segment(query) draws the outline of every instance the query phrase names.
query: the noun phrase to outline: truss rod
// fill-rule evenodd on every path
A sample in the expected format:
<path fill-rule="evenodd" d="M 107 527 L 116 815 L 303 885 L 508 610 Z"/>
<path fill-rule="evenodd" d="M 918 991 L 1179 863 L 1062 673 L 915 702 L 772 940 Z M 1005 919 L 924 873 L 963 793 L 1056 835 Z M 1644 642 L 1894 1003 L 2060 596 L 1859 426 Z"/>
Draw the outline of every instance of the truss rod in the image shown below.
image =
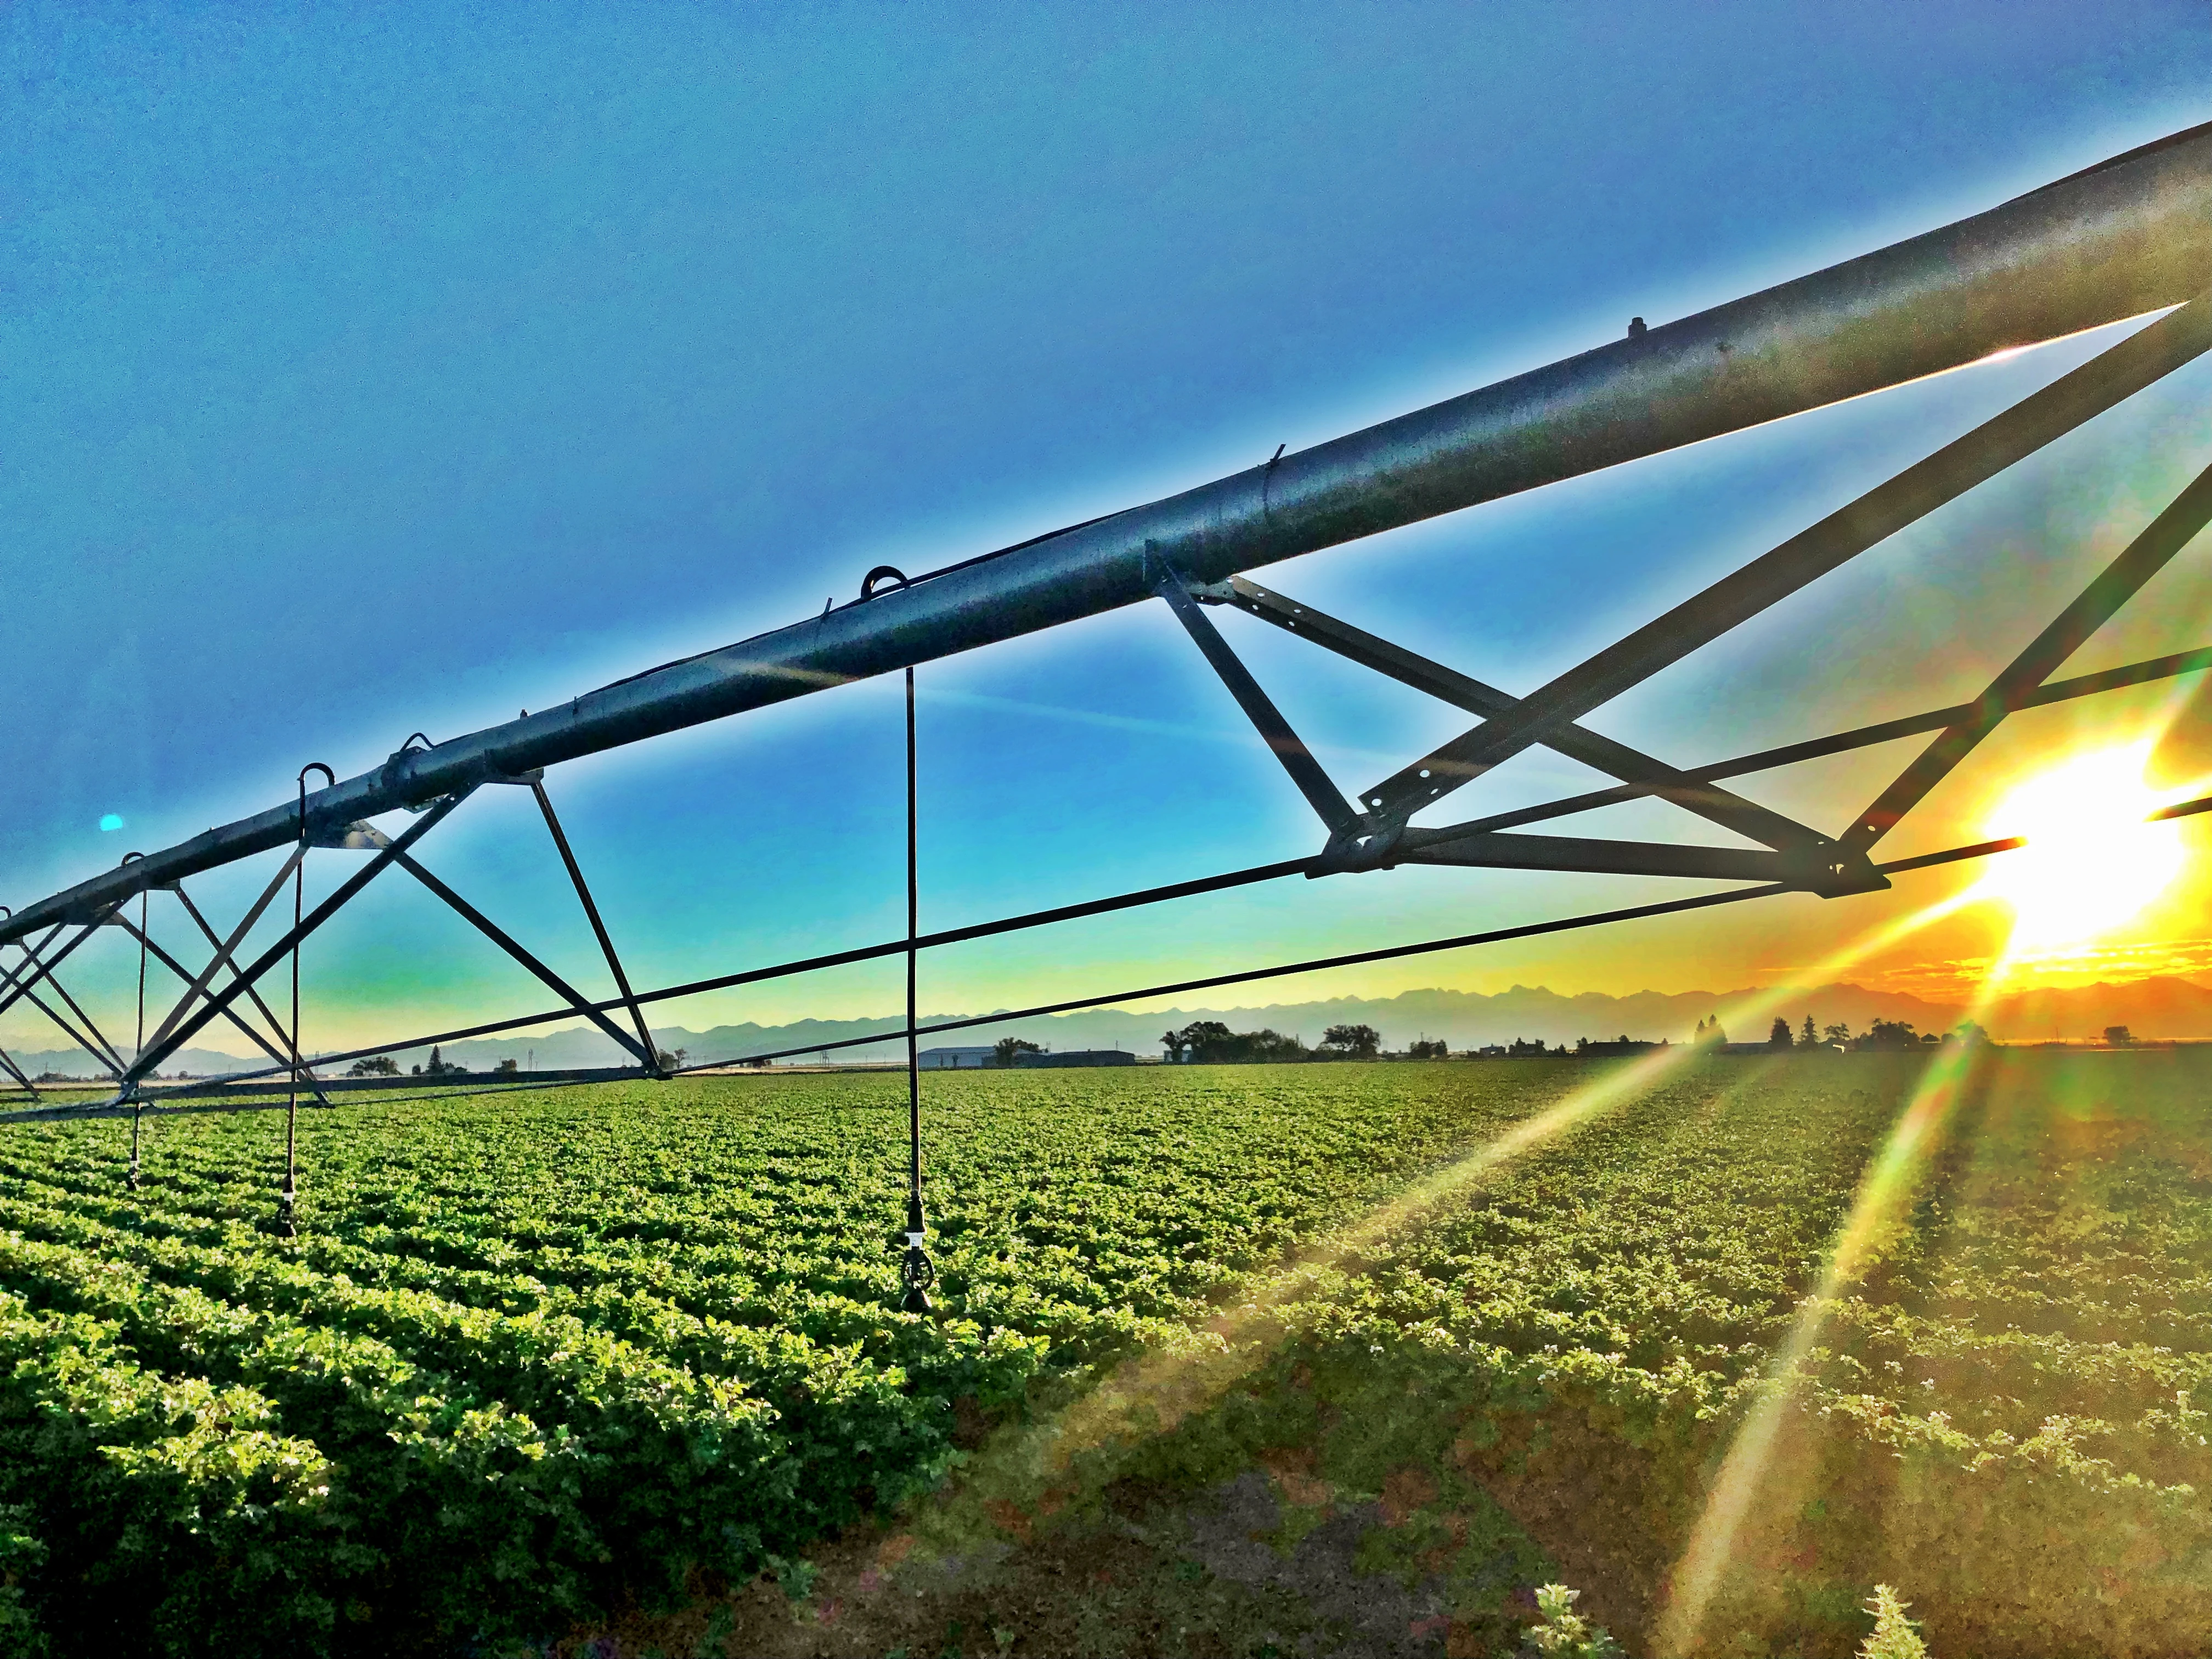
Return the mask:
<path fill-rule="evenodd" d="M 1494 833 L 1463 836 L 1449 831 L 1409 831 L 1391 856 L 1398 862 L 1475 867 L 1714 879 L 1756 880 L 1808 886 L 1811 874 L 1803 862 L 1770 849 L 1721 848 L 1579 837 Z"/>
<path fill-rule="evenodd" d="M 1157 589 L 1280 763 L 1330 832 L 1333 842 L 1344 842 L 1358 835 L 1364 826 L 1359 814 L 1352 807 L 1303 741 L 1191 595 L 1188 580 L 1170 566 Z"/>
<path fill-rule="evenodd" d="M 1332 969 L 1443 951 L 1723 906 L 1800 890 L 1773 884 L 1740 888 L 1722 892 L 1545 921 L 1146 988 L 920 1026 L 916 1036 L 973 1029 L 1089 1008 Z M 896 1030 L 685 1066 L 687 1072 L 713 1070 L 897 1040 L 908 1033 Z M 1882 876 L 2012 851 L 2026 844 L 2024 837 L 1969 846 L 1874 866 Z M 2212 796 L 2163 809 L 2146 821 L 2179 817 L 2212 811 Z"/>
<path fill-rule="evenodd" d="M 2208 467 L 1990 684 L 1968 718 L 1948 727 L 1888 786 L 1841 840 L 1848 849 L 1863 852 L 1894 826 L 2010 714 L 2017 711 L 2040 684 L 2196 537 L 2212 516 L 2212 467 Z"/>
<path fill-rule="evenodd" d="M 635 1055 L 647 1071 L 658 1071 L 657 1057 L 648 1039 L 642 1044 L 619 1028 L 583 995 L 455 891 L 403 850 L 394 854 L 398 863 L 531 974 L 570 1002 L 572 1012 L 583 1015 L 621 1047 Z"/>
<path fill-rule="evenodd" d="M 1239 576 L 1196 597 L 1225 604 L 1419 690 L 1486 718 L 1504 715 L 1520 704 L 1518 698 Z M 1540 741 L 1559 752 L 1640 786 L 1639 793 L 1655 793 L 1731 830 L 1778 850 L 1812 851 L 1827 845 L 1828 837 L 1778 812 L 1571 722 L 1545 732 Z"/>
<path fill-rule="evenodd" d="M 104 1055 L 118 1073 L 124 1064 L 118 1048 L 105 1035 L 66 988 L 57 974 L 50 973 L 46 975 L 47 981 L 64 1003 L 80 1020 L 99 1047 L 93 1053 Z M 118 908 L 108 920 L 121 922 L 121 913 Z M 39 1000 L 33 995 L 30 1000 L 36 1003 Z"/>
<path fill-rule="evenodd" d="M 227 939 L 223 940 L 199 974 L 188 979 L 186 989 L 157 1029 L 149 1046 L 159 1047 L 224 967 L 231 963 L 236 951 L 305 857 L 306 846 L 297 844 Z M 270 1014 L 271 1025 L 278 1024 Z"/>
<path fill-rule="evenodd" d="M 1552 727 L 1576 720 L 2170 373 L 2212 347 L 2212 299 L 2201 295 L 2182 308 L 2153 323 L 1537 690 L 1510 712 L 1471 729 L 1368 791 L 1361 801 L 1371 814 L 1396 823 L 1545 738 Z"/>
<path fill-rule="evenodd" d="M 2212 262 L 2212 126 L 2177 134 L 1943 228 L 1159 501 L 951 566 L 891 592 L 616 682 L 555 708 L 391 759 L 307 799 L 310 835 L 489 781 L 1129 605 L 1150 597 L 1156 557 L 1205 582 L 1955 368 L 1991 354 L 2179 305 L 2201 289 Z M 291 800 L 107 872 L 0 921 L 1 942 L 297 839 L 300 813 Z M 1526 710 L 1531 725 L 1583 713 L 1556 696 Z"/>
<path fill-rule="evenodd" d="M 1279 862 L 919 936 L 913 943 L 917 950 L 951 945 L 1051 924 L 1297 875 L 1311 877 L 1333 873 L 1313 857 Z M 909 941 L 902 939 L 690 982 L 637 994 L 641 1005 L 664 1001 L 904 954 Z M 522 1030 L 574 1015 L 575 1008 L 563 1007 L 531 1015 L 488 1022 L 325 1056 L 325 1064 L 341 1064 L 357 1059 Z M 233 1074 L 233 1081 L 268 1077 L 275 1067 Z M 623 1005 L 612 999 L 591 1005 L 602 1012 L 617 1010 Z"/>
<path fill-rule="evenodd" d="M 1473 946 L 1726 905 L 1800 890 L 1772 884 L 1542 922 L 1115 993 L 957 1020 L 941 1022 L 686 1066 L 681 1073 L 718 1071 L 801 1055 L 898 1042 L 908 1037 L 974 1029 L 1133 1000 Z M 2027 844 L 2017 836 L 1877 864 L 1875 871 L 1885 876 L 1997 854 Z M 0 1115 L 0 1123 L 113 1115 L 112 1106 L 49 1108 Z M 2212 812 L 2212 796 L 2179 804 L 2148 815 L 2148 822 Z M 566 1079 L 539 1086 L 544 1091 L 611 1080 L 629 1073 L 624 1069 L 592 1077 Z M 250 1110 L 278 1109 L 273 1101 L 264 1106 L 232 1105 L 172 1109 Z M 420 1047 L 412 1042 L 386 1048 Z M 249 1073 L 226 1081 L 244 1081 Z"/>
<path fill-rule="evenodd" d="M 180 884 L 172 890 L 180 904 L 210 947 L 221 949 L 221 940 Z M 255 987 L 249 984 L 246 994 L 272 1031 L 282 1031 L 284 1026 Z M 307 1065 L 295 1048 L 289 1058 L 290 1066 L 300 1068 L 301 1075 L 314 1087 L 319 1098 L 323 1093 L 315 1079 L 313 1067 Z M 232 1010 L 226 1012 L 236 1024 L 243 1024 Z M 172 963 L 172 972 L 181 972 Z"/>
<path fill-rule="evenodd" d="M 29 993 L 41 978 L 50 978 L 53 970 L 98 929 L 105 917 L 100 917 L 83 924 L 77 934 L 64 945 L 59 953 L 50 960 L 45 959 L 45 951 L 67 924 L 58 921 L 35 947 L 23 945 L 20 938 L 15 941 L 24 952 L 23 968 L 35 967 L 36 970 L 27 978 L 21 977 L 20 969 L 8 975 L 13 987 L 0 996 L 0 1013 L 3 1013 Z"/>
<path fill-rule="evenodd" d="M 108 1052 L 104 1042 L 96 1043 L 78 1030 L 27 986 L 20 986 L 21 994 L 26 999 L 98 1064 L 106 1068 L 112 1076 L 119 1076 L 123 1066 L 119 1058 Z M 0 965 L 0 979 L 12 985 L 17 982 L 17 974 Z"/>
<path fill-rule="evenodd" d="M 202 1005 L 137 1057 L 121 1081 L 124 1091 L 132 1090 L 177 1048 L 180 1048 L 306 939 L 458 806 L 465 795 L 457 794 L 438 801 L 284 934 L 220 992 L 210 993 Z"/>
<path fill-rule="evenodd" d="M 40 1097 L 35 1084 L 3 1049 L 0 1049 L 0 1069 L 14 1079 L 17 1085 L 36 1099 Z"/>
<path fill-rule="evenodd" d="M 647 1065 L 657 1065 L 657 1048 L 617 953 L 541 780 L 533 776 L 528 782 L 599 945 L 623 1003 L 628 1006 Z"/>
<path fill-rule="evenodd" d="M 283 1071 L 301 1077 L 325 1107 L 331 1103 L 313 1075 L 295 1052 L 290 1054 L 238 1013 L 234 1006 L 223 1009 L 223 1017 Z M 133 935 L 152 956 L 181 980 L 189 980 L 189 971 L 154 939 L 118 915 L 118 922 Z M 269 1018 L 265 1004 L 249 988 L 249 994 Z"/>
<path fill-rule="evenodd" d="M 1969 702 L 1690 769 L 1682 775 L 1697 780 L 1717 779 L 1759 772 L 1941 730 L 1971 717 L 1977 705 Z M 2021 709 L 2049 705 L 2102 692 L 2212 669 L 2212 646 L 2135 663 L 2045 684 L 2022 701 Z M 1474 834 L 1568 816 L 1657 793 L 1653 785 L 1626 784 L 1500 813 L 1439 830 Z"/>

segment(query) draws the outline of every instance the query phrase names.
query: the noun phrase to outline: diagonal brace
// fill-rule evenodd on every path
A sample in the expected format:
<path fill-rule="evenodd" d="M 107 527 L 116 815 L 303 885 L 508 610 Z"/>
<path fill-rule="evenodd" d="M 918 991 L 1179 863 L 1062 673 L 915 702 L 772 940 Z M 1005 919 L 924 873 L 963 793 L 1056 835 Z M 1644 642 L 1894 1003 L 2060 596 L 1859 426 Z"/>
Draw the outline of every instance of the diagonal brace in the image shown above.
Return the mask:
<path fill-rule="evenodd" d="M 66 924 L 56 923 L 34 947 L 26 947 L 18 942 L 25 955 L 24 967 L 35 967 L 37 970 L 27 979 L 20 978 L 20 970 L 7 976 L 14 988 L 0 995 L 0 1013 L 3 1013 L 27 994 L 41 978 L 46 978 L 106 921 L 106 912 L 84 925 L 52 959 L 44 960 L 44 953 Z"/>
<path fill-rule="evenodd" d="M 621 997 L 625 1003 L 650 1066 L 658 1070 L 656 1046 L 635 996 L 575 857 L 541 781 L 534 776 L 528 782 L 605 957 Z"/>
<path fill-rule="evenodd" d="M 98 1045 L 95 1054 L 104 1054 L 109 1060 L 112 1070 L 119 1072 L 123 1064 L 119 1051 L 68 990 L 57 974 L 49 973 L 47 978 L 52 988 L 65 1006 L 76 1016 Z M 120 921 L 121 912 L 118 908 L 109 915 L 109 921 Z M 39 1000 L 34 996 L 30 999 L 35 1003 Z"/>
<path fill-rule="evenodd" d="M 1844 846 L 1863 854 L 1944 779 L 2001 721 L 2028 703 L 2045 680 L 2125 603 L 2172 559 L 2212 518 L 2212 468 L 2207 468 L 1990 684 L 1966 719 L 1948 727 L 1888 786 L 1842 838 Z"/>
<path fill-rule="evenodd" d="M 216 975 L 230 962 L 240 945 L 291 877 L 306 854 L 305 846 L 295 846 L 268 884 L 198 975 L 189 979 L 186 990 L 156 1030 L 148 1047 L 159 1047 L 200 997 L 205 994 Z M 271 1025 L 278 1024 L 271 1015 Z"/>
<path fill-rule="evenodd" d="M 11 970 L 0 965 L 0 981 L 17 987 L 22 998 L 27 1000 L 112 1076 L 120 1077 L 123 1065 L 119 1056 L 112 1052 L 102 1037 L 97 1041 L 88 1037 L 29 988 L 36 980 L 36 975 L 29 983 L 21 981 L 20 969 Z M 32 967 L 37 964 L 27 957 L 21 967 Z M 58 980 L 52 981 L 58 990 L 61 988 Z"/>
<path fill-rule="evenodd" d="M 230 1006 L 222 1011 L 225 1018 L 279 1066 L 304 1081 L 325 1107 L 331 1104 L 309 1067 L 306 1066 L 295 1052 L 289 1054 Z M 189 971 L 161 946 L 118 913 L 117 922 L 146 947 L 149 952 L 182 981 L 191 978 Z M 281 1035 L 283 1029 L 256 990 L 249 987 L 246 994 Z"/>
<path fill-rule="evenodd" d="M 1372 815 L 1401 824 L 1414 812 L 1643 681 L 2212 348 L 2212 301 L 2203 295 L 2172 312 L 1537 690 L 1511 712 L 1469 730 L 1370 790 L 1361 799 Z"/>
<path fill-rule="evenodd" d="M 1214 598 L 1219 589 L 1200 591 L 1200 599 L 1234 605 L 1240 610 L 1446 702 L 1489 719 L 1505 714 L 1518 706 L 1521 699 L 1238 576 L 1225 582 L 1226 599 Z M 1826 846 L 1827 838 L 1785 816 L 1571 722 L 1544 734 L 1545 745 L 1774 849 L 1812 851 Z"/>
<path fill-rule="evenodd" d="M 1359 836 L 1366 827 L 1359 813 L 1352 806 L 1192 597 L 1188 581 L 1170 566 L 1154 590 L 1166 600 L 1200 649 L 1337 842 Z"/>
<path fill-rule="evenodd" d="M 316 908 L 289 929 L 222 991 L 210 994 L 202 1006 L 137 1055 L 121 1082 L 124 1094 L 135 1090 L 138 1082 L 212 1020 L 308 936 L 312 934 L 415 843 L 445 818 L 466 798 L 465 793 L 445 797 L 342 884 Z"/>
<path fill-rule="evenodd" d="M 208 944 L 220 951 L 223 943 L 179 883 L 170 889 Z M 248 985 L 246 994 L 272 1032 L 286 1036 L 286 1026 L 253 985 Z M 301 1074 L 312 1084 L 314 1080 L 313 1067 L 306 1064 L 294 1048 L 288 1066 L 298 1066 Z M 185 976 L 183 970 L 164 954 L 161 957 L 180 978 Z M 229 1010 L 225 1015 L 245 1030 L 245 1022 Z M 149 946 L 160 955 L 160 948 L 149 940 Z M 285 1036 L 287 1048 L 290 1047 L 289 1038 Z"/>
<path fill-rule="evenodd" d="M 1972 714 L 1974 703 L 1959 704 L 1702 765 L 1686 772 L 1692 779 L 1709 780 L 1767 770 L 1944 729 Z M 2043 684 L 2021 702 L 2021 708 L 2046 706 L 2104 691 L 2212 669 L 2212 647 L 2200 647 Z M 1624 785 L 1487 816 L 1449 827 L 1470 834 L 1568 816 L 1654 793 L 1648 786 Z"/>
<path fill-rule="evenodd" d="M 648 1072 L 659 1072 L 657 1057 L 649 1041 L 643 1044 L 613 1024 L 583 995 L 447 884 L 402 850 L 394 853 L 396 861 L 529 972 L 564 999 L 624 1049 L 632 1054 Z"/>
<path fill-rule="evenodd" d="M 14 1079 L 19 1086 L 32 1096 L 34 1100 L 40 1097 L 35 1084 L 3 1049 L 0 1049 L 0 1069 Z"/>
<path fill-rule="evenodd" d="M 1806 878 L 1801 861 L 1771 849 L 1719 848 L 1568 836 L 1488 833 L 1455 838 L 1411 831 L 1392 853 L 1394 861 L 1477 867 L 1751 881 L 1801 885 Z M 1869 885 L 1887 885 L 1876 875 Z"/>

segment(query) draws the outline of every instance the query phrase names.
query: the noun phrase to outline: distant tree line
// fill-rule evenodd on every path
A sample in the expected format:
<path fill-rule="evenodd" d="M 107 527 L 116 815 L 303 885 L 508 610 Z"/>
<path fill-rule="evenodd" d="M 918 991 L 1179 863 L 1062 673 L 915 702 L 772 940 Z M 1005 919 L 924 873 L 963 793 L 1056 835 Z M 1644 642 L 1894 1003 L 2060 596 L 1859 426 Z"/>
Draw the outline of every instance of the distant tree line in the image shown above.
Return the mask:
<path fill-rule="evenodd" d="M 1376 1029 L 1362 1024 L 1330 1026 L 1318 1046 L 1309 1049 L 1298 1037 L 1268 1030 L 1237 1033 L 1221 1022 L 1207 1020 L 1167 1030 L 1159 1039 L 1170 1063 L 1236 1063 L 1387 1058 Z M 1945 1041 L 1988 1042 L 1987 1033 L 1972 1022 L 1965 1022 L 1948 1037 L 1918 1032 L 1911 1022 L 1876 1019 L 1862 1033 L 1840 1022 L 1820 1027 L 1808 1012 L 1795 1030 L 1784 1017 L 1773 1019 L 1764 1048 L 1771 1051 L 1846 1049 L 1863 1052 L 1910 1052 L 1932 1048 Z M 1631 1055 L 1668 1046 L 1664 1041 L 1634 1039 L 1623 1033 L 1612 1039 L 1577 1038 L 1573 1046 L 1522 1037 L 1464 1052 L 1464 1058 L 1602 1058 Z M 1730 1044 L 1718 1013 L 1698 1020 L 1692 1043 L 1700 1049 L 1719 1049 Z M 1401 1057 L 1415 1060 L 1447 1060 L 1453 1056 L 1446 1040 L 1420 1037 L 1409 1045 Z M 2125 1028 L 2112 1028 L 2106 1035 L 2106 1043 L 2125 1047 L 2130 1040 Z M 1744 1052 L 1753 1045 L 1735 1045 L 1735 1052 Z"/>
<path fill-rule="evenodd" d="M 1328 1026 L 1319 1046 L 1309 1049 L 1297 1035 L 1285 1036 L 1269 1028 L 1250 1032 L 1233 1032 L 1224 1022 L 1204 1020 L 1164 1032 L 1159 1039 L 1170 1063 L 1221 1064 L 1376 1059 L 1381 1051 L 1381 1034 L 1365 1024 Z M 1443 1058 L 1447 1051 L 1443 1042 L 1424 1042 L 1415 1044 L 1415 1058 Z"/>
<path fill-rule="evenodd" d="M 1934 1032 L 1920 1033 L 1911 1021 L 1875 1019 L 1864 1032 L 1854 1033 L 1847 1022 L 1836 1022 L 1817 1029 L 1813 1016 L 1808 1013 L 1794 1033 L 1786 1018 L 1777 1017 L 1771 1025 L 1765 1046 L 1771 1050 L 1842 1048 L 1863 1052 L 1908 1052 L 1935 1046 L 1945 1040 Z M 1952 1035 L 1954 1039 L 1971 1043 L 1987 1041 L 1987 1035 L 1978 1024 L 1970 1021 L 1960 1024 Z M 1711 1031 L 1719 1033 L 1717 1016 L 1711 1022 Z M 1725 1036 L 1716 1035 L 1711 1040 L 1724 1042 Z"/>
<path fill-rule="evenodd" d="M 434 1045 L 428 1062 L 410 1066 L 407 1075 L 428 1079 L 456 1078 L 472 1074 L 468 1066 L 445 1059 L 441 1048 Z M 399 1065 L 389 1056 L 380 1054 L 357 1060 L 348 1069 L 348 1075 L 356 1078 L 397 1077 L 402 1073 Z M 680 1070 L 689 1059 L 689 1050 L 680 1048 L 672 1051 L 659 1050 L 656 1055 L 659 1069 L 666 1072 Z M 498 1061 L 489 1075 L 515 1079 L 524 1075 L 520 1060 L 509 1056 Z"/>

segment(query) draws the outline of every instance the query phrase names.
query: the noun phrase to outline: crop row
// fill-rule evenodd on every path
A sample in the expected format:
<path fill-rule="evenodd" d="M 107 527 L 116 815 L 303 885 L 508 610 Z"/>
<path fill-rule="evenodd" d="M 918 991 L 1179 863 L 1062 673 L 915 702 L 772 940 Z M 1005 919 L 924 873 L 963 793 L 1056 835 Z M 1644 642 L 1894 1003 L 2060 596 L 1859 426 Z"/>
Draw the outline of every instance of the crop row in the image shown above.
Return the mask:
<path fill-rule="evenodd" d="M 957 1401 L 1001 1415 L 1070 1389 L 1257 1297 L 1278 1349 L 1267 1376 L 1324 1375 L 1425 1404 L 1410 1433 L 1460 1417 L 1590 1423 L 1665 1460 L 1685 1504 L 1767 1374 L 1918 1076 L 1918 1060 L 1864 1055 L 1838 1065 L 1688 1062 L 1594 1108 L 1503 1165 L 1458 1164 L 1607 1068 L 1414 1066 L 1013 1073 L 931 1080 L 929 1194 L 939 1316 L 896 1311 L 901 1103 L 885 1079 L 766 1079 L 346 1108 L 304 1116 L 302 1237 L 269 1235 L 280 1127 L 265 1115 L 154 1121 L 143 1190 L 125 1194 L 117 1125 L 57 1126 L 0 1141 L 0 1277 L 12 1374 L 0 1397 L 0 1512 L 21 1602 L 67 1650 L 385 1652 L 547 1634 L 573 1613 L 750 1568 L 932 1486 L 954 1459 Z M 2171 1566 L 2197 1544 L 2173 1506 L 2212 1480 L 2212 1199 L 2195 1074 L 2121 1091 L 2063 1071 L 1969 1090 L 1866 1276 L 1818 1316 L 1795 1398 L 1829 1461 L 1966 1472 L 2016 1504 L 2015 1475 L 2073 1516 L 2120 1517 Z M 1346 1227 L 1314 1270 L 1279 1280 L 1278 1261 Z M 1419 1179 L 1437 1195 L 1401 1210 L 1384 1202 Z"/>

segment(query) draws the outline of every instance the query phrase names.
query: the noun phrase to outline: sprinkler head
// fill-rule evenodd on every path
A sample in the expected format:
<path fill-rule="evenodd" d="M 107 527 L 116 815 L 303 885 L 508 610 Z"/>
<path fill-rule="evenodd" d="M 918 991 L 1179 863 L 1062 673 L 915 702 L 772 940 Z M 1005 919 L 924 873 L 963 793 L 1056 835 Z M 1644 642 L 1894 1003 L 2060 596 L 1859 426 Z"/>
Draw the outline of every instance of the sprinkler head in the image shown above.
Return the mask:
<path fill-rule="evenodd" d="M 907 1247 L 901 1267 L 901 1279 L 904 1288 L 901 1310 L 910 1313 L 927 1313 L 933 1308 L 926 1290 L 935 1281 L 934 1266 L 922 1247 L 926 1237 L 926 1229 L 919 1193 L 910 1194 L 906 1231 Z"/>

